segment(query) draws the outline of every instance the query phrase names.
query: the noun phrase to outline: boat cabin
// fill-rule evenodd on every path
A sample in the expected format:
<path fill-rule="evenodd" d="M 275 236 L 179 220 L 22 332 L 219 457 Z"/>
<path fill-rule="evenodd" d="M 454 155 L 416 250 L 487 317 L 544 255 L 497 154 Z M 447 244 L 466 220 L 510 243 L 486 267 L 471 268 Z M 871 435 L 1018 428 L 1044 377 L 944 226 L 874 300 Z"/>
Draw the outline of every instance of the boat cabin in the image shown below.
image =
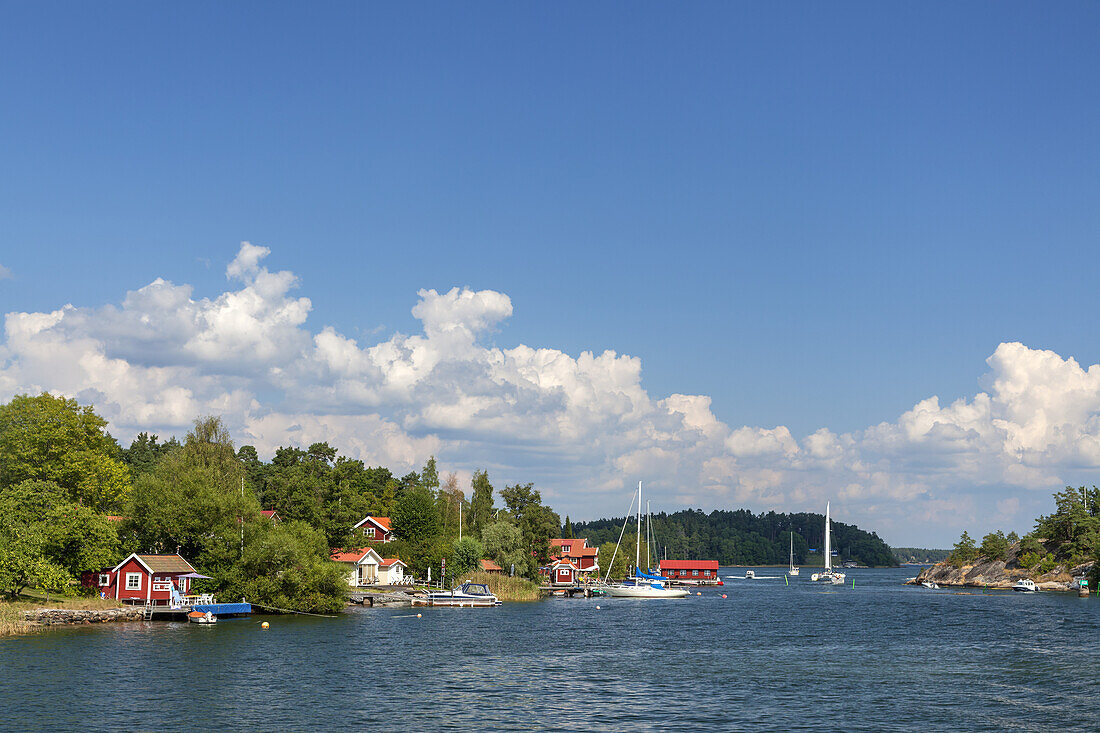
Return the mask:
<path fill-rule="evenodd" d="M 673 582 L 679 582 L 691 584 L 718 584 L 719 578 L 719 565 L 717 561 L 709 560 L 661 560 L 659 565 L 661 574 Z"/>
<path fill-rule="evenodd" d="M 189 593 L 193 579 L 202 578 L 191 565 L 179 555 L 141 555 L 133 553 L 113 568 L 84 572 L 81 578 L 81 585 L 97 590 L 101 597 L 114 599 L 127 603 L 155 606 L 169 606 L 173 604 L 173 599 Z"/>

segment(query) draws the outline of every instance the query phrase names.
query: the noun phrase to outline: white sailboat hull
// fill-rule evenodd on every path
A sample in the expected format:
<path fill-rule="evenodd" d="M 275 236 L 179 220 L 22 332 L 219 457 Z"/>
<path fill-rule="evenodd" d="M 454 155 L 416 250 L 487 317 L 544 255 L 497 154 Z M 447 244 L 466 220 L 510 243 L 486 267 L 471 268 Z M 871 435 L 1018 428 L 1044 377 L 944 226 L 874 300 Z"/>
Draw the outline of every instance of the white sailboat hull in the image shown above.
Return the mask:
<path fill-rule="evenodd" d="M 788 574 L 792 576 L 798 576 L 799 574 L 799 569 L 797 568 L 793 568 L 789 569 Z"/>
<path fill-rule="evenodd" d="M 604 588 L 610 597 L 633 598 L 684 598 L 691 592 L 685 589 L 659 588 L 645 585 L 636 586 L 615 585 Z"/>

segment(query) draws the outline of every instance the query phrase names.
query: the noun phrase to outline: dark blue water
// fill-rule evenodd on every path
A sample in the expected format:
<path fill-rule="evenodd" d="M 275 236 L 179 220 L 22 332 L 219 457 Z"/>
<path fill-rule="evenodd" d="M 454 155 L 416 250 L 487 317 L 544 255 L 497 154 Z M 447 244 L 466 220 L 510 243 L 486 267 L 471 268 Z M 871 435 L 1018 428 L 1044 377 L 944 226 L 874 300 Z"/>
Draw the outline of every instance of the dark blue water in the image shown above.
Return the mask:
<path fill-rule="evenodd" d="M 335 619 L 270 616 L 271 628 L 262 632 L 258 618 L 224 622 L 213 628 L 153 621 L 66 629 L 0 641 L 0 730 L 351 730 L 375 725 L 406 730 L 540 730 L 554 728 L 617 731 L 665 730 L 996 731 L 1098 730 L 1094 709 L 1100 697 L 1100 599 L 1058 594 L 965 594 L 900 586 L 909 570 L 855 570 L 845 587 L 819 586 L 802 577 L 785 586 L 781 570 L 763 568 L 758 575 L 779 575 L 780 580 L 734 581 L 681 601 L 561 599 L 489 609 L 420 609 L 358 609 Z"/>

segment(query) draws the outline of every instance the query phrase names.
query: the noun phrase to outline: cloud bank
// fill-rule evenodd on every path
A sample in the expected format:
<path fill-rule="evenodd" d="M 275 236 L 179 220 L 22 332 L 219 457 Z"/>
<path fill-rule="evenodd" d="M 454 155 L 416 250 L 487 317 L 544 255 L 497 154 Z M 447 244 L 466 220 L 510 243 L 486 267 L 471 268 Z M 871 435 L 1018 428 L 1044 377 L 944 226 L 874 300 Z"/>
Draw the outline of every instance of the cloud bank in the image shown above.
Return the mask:
<path fill-rule="evenodd" d="M 328 441 L 345 454 L 401 471 L 419 467 L 433 453 L 447 469 L 488 468 L 498 483 L 533 480 L 556 507 L 576 518 L 622 513 L 632 483 L 644 479 L 663 505 L 817 511 L 831 498 L 841 519 L 873 527 L 902 545 L 928 536 L 941 544 L 960 527 L 1028 529 L 1037 509 L 1046 511 L 1049 492 L 1068 482 L 1086 482 L 1100 464 L 1100 364 L 1084 368 L 1073 359 L 1014 343 L 1001 343 L 988 359 L 981 393 L 943 405 L 932 395 L 893 420 L 850 433 L 836 434 L 825 427 L 800 438 L 785 427 L 729 426 L 715 416 L 706 395 L 651 396 L 642 385 L 640 359 L 610 351 L 570 355 L 555 349 L 521 345 L 508 349 L 486 346 L 482 340 L 513 314 L 510 297 L 494 290 L 421 290 L 412 311 L 423 330 L 363 345 L 328 326 L 307 327 L 312 302 L 294 294 L 301 283 L 290 271 L 271 272 L 264 264 L 270 250 L 245 242 L 225 270 L 230 287 L 215 298 L 197 298 L 191 287 L 160 279 L 127 294 L 120 304 L 90 308 L 67 305 L 48 313 L 8 313 L 0 346 L 0 399 L 47 390 L 94 404 L 124 442 L 141 430 L 182 435 L 197 415 L 222 414 L 239 444 L 254 444 L 263 456 L 283 445 Z"/>

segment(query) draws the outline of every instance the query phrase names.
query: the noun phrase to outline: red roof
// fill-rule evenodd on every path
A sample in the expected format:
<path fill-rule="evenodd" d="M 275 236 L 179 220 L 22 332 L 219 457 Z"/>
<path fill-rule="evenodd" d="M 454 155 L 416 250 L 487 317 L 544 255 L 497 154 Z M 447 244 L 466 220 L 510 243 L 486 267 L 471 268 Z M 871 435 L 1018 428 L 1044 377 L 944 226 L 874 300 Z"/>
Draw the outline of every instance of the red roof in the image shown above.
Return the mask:
<path fill-rule="evenodd" d="M 504 571 L 501 567 L 491 559 L 482 559 L 479 561 L 483 571 Z"/>
<path fill-rule="evenodd" d="M 404 562 L 397 558 L 387 558 L 382 560 L 380 567 L 388 567 L 396 564 L 400 564 L 407 567 L 407 566 Z"/>
<path fill-rule="evenodd" d="M 697 569 L 702 570 L 707 569 L 717 571 L 719 566 L 718 561 L 710 560 L 660 560 L 660 569 L 692 570 Z"/>
<path fill-rule="evenodd" d="M 331 556 L 332 560 L 339 562 L 348 562 L 357 563 L 365 555 L 369 548 L 360 549 L 334 553 Z"/>
<path fill-rule="evenodd" d="M 591 548 L 587 547 L 570 551 L 570 556 L 585 557 L 594 557 L 598 555 L 599 549 L 594 547 Z"/>
<path fill-rule="evenodd" d="M 114 522 L 122 522 L 125 518 L 124 516 L 116 515 L 106 515 L 107 521 Z"/>
<path fill-rule="evenodd" d="M 381 528 L 386 532 L 391 532 L 390 517 L 379 517 L 367 516 L 354 526 L 357 528 L 368 522 L 374 524 Z"/>
<path fill-rule="evenodd" d="M 550 545 L 559 547 L 564 544 L 577 545 L 580 547 L 587 547 L 587 538 L 554 538 L 549 540 Z"/>
<path fill-rule="evenodd" d="M 269 510 L 261 510 L 261 514 L 264 516 L 272 519 L 277 518 L 277 511 L 273 509 Z"/>
<path fill-rule="evenodd" d="M 560 567 L 568 567 L 574 570 L 579 570 L 579 568 L 570 561 L 566 560 L 561 560 L 550 565 L 552 569 L 556 569 Z"/>

